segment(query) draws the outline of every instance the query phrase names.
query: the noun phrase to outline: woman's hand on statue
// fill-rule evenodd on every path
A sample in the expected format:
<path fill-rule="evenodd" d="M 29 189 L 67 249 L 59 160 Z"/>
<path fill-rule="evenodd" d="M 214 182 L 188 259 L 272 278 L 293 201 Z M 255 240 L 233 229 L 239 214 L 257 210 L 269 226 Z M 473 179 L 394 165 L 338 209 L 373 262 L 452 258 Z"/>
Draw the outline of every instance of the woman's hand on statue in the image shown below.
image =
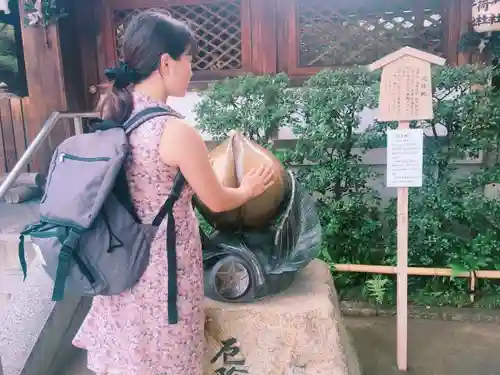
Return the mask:
<path fill-rule="evenodd" d="M 250 199 L 258 196 L 265 192 L 267 189 L 273 185 L 275 181 L 274 177 L 274 171 L 272 167 L 268 165 L 263 164 L 258 168 L 254 168 L 249 171 L 243 178 L 240 185 L 240 189 L 245 192 L 245 195 Z"/>

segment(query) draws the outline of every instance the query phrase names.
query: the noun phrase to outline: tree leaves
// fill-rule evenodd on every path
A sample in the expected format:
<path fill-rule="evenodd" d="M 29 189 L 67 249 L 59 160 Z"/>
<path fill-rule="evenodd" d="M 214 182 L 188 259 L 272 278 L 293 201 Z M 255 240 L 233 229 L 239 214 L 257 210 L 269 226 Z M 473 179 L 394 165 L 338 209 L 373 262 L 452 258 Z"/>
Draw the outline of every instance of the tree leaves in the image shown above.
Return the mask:
<path fill-rule="evenodd" d="M 291 123 L 295 107 L 294 96 L 290 89 L 290 83 L 288 77 L 283 74 L 273 76 L 256 76 L 250 75 L 224 80 L 213 85 L 204 93 L 201 101 L 196 108 L 200 130 L 209 132 L 216 139 L 223 139 L 227 137 L 229 130 L 240 130 L 251 139 L 264 146 L 269 146 L 269 141 L 276 136 L 279 128 Z"/>
<path fill-rule="evenodd" d="M 259 143 L 272 148 L 271 141 L 281 127 L 290 127 L 297 138 L 296 148 L 275 151 L 286 166 L 295 169 L 300 182 L 314 193 L 322 223 L 324 239 L 321 257 L 332 266 L 340 263 L 396 265 L 396 199 L 382 203 L 377 191 L 372 188 L 372 181 L 380 176 L 362 161 L 361 156 L 370 148 L 385 147 L 387 129 L 397 127 L 396 123 L 375 123 L 366 131 L 361 129 L 360 112 L 377 106 L 380 76 L 361 69 L 323 70 L 309 79 L 302 87 L 292 88 L 286 75 L 257 77 L 247 76 L 229 79 L 215 85 L 204 94 L 198 109 L 200 128 L 219 138 L 224 138 L 230 129 L 240 129 Z M 424 185 L 417 189 L 410 189 L 409 206 L 409 263 L 414 266 L 451 267 L 457 272 L 461 270 L 497 269 L 500 256 L 500 203 L 484 196 L 485 185 L 500 181 L 500 94 L 490 86 L 491 70 L 467 66 L 457 68 L 441 67 L 433 69 L 433 97 L 435 118 L 431 121 L 411 122 L 411 128 L 423 128 L 426 134 L 424 157 Z M 418 303 L 461 304 L 468 300 L 467 280 L 420 277 L 413 277 L 409 285 L 410 300 Z M 378 303 L 394 300 L 394 279 L 385 277 L 375 278 L 365 274 L 334 273 L 341 296 L 361 289 Z M 457 171 L 457 161 L 467 157 L 477 157 L 481 152 L 485 153 L 487 162 L 479 168 Z M 489 291 L 500 291 L 496 284 L 485 280 L 480 284 Z"/>

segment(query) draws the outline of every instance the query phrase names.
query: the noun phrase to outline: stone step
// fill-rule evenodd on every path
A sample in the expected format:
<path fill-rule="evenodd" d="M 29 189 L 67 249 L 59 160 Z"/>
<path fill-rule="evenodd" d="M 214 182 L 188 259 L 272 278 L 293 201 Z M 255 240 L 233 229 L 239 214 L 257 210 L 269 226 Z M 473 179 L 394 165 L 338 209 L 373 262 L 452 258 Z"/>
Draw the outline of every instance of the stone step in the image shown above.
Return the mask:
<path fill-rule="evenodd" d="M 39 221 L 39 199 L 19 204 L 10 204 L 0 201 L 0 236 L 11 236 L 13 235 L 18 236 L 18 234 L 24 227 L 28 223 Z"/>
<path fill-rule="evenodd" d="M 0 375 L 44 375 L 61 374 L 59 368 L 77 354 L 78 350 L 71 345 L 71 341 L 84 318 L 90 305 L 90 299 L 68 296 L 61 302 L 56 303 L 51 300 L 53 282 L 41 267 L 37 260 L 29 237 L 24 239 L 28 266 L 28 278 L 23 282 L 18 255 L 19 234 L 26 225 L 39 221 L 39 202 L 33 201 L 20 204 L 9 204 L 0 201 L 0 355 L 1 359 Z M 77 367 L 85 369 L 84 364 Z"/>
<path fill-rule="evenodd" d="M 94 375 L 94 372 L 93 372 L 87 368 L 87 351 L 78 349 L 73 357 L 69 358 L 60 368 L 60 375 Z"/>
<path fill-rule="evenodd" d="M 21 204 L 8 204 L 0 201 L 0 275 L 3 271 L 18 270 L 19 268 L 18 253 L 19 235 L 25 226 L 31 223 L 37 222 L 39 218 L 38 210 L 39 206 L 39 202 L 34 201 Z M 26 248 L 28 257 L 32 260 L 33 254 L 29 245 L 29 238 L 26 238 Z"/>
<path fill-rule="evenodd" d="M 23 280 L 18 255 L 19 234 L 26 225 L 38 221 L 38 206 L 39 202 L 33 201 L 21 204 L 8 204 L 4 202 L 0 202 L 0 313 L 7 304 L 13 294 L 18 290 Z M 35 253 L 28 237 L 25 240 L 25 247 L 27 259 L 27 263 L 31 264 L 35 258 Z"/>

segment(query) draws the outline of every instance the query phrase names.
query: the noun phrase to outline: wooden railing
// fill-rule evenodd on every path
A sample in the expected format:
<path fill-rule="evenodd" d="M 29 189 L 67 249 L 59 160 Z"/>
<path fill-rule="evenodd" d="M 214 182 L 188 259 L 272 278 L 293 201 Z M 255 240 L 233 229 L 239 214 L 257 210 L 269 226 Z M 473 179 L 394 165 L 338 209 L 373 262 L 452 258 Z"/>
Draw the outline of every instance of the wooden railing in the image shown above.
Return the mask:
<path fill-rule="evenodd" d="M 0 94 L 0 176 L 9 172 L 27 149 L 28 139 L 28 118 L 29 98 L 26 97 L 22 98 Z M 26 167 L 23 171 L 28 172 L 30 167 Z"/>

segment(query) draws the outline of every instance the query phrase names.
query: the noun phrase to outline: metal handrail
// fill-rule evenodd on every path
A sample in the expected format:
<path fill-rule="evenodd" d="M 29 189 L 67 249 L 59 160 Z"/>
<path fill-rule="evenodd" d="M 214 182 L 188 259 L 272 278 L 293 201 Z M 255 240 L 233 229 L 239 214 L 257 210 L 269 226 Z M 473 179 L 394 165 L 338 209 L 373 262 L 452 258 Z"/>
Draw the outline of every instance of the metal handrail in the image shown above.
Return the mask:
<path fill-rule="evenodd" d="M 55 127 L 60 120 L 65 119 L 73 119 L 75 130 L 75 134 L 83 134 L 83 124 L 82 120 L 85 118 L 99 118 L 99 113 L 75 113 L 53 112 L 51 116 L 46 120 L 42 128 L 35 138 L 13 168 L 8 174 L 4 182 L 0 186 L 0 200 L 19 177 L 23 170 L 31 161 L 34 155 L 45 141 L 54 127 Z"/>

